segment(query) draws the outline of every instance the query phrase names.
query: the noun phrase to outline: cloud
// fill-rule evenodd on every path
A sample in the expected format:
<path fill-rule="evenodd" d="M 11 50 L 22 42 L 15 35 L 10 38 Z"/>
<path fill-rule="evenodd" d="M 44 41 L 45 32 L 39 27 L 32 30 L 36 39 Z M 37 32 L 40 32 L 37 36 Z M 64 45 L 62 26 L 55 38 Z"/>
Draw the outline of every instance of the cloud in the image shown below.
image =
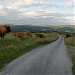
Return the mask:
<path fill-rule="evenodd" d="M 40 24 L 46 25 L 46 24 L 53 24 L 54 23 L 54 24 L 60 24 L 60 23 L 63 24 L 64 23 L 64 24 L 70 24 L 70 23 L 73 24 L 74 20 L 73 18 L 74 17 L 74 14 L 65 14 L 65 13 L 59 13 L 60 12 L 52 11 L 52 10 L 50 11 L 49 10 L 40 10 L 40 11 L 25 11 L 25 10 L 17 10 L 17 11 L 16 10 L 14 12 L 12 12 L 13 10 L 7 13 L 9 13 L 8 15 L 10 16 L 6 16 L 4 17 L 4 21 L 2 21 L 3 19 L 0 20 L 1 21 L 3 22 L 5 21 L 5 24 L 6 22 L 9 22 L 9 23 L 15 23 L 15 24 L 36 24 L 39 25 Z M 12 13 L 10 14 L 10 13 Z M 7 18 L 7 19 L 6 19 Z M 1 23 L 1 22 L 0 23 Z"/>
<path fill-rule="evenodd" d="M 69 0 L 69 1 L 64 3 L 63 6 L 68 7 L 74 7 L 74 0 Z"/>
<path fill-rule="evenodd" d="M 74 7 L 74 0 L 68 0 L 64 2 L 52 2 L 51 5 L 57 7 L 68 7 L 66 8 Z"/>
<path fill-rule="evenodd" d="M 23 24 L 40 24 L 44 25 L 49 24 L 73 24 L 75 20 L 74 19 L 74 14 L 72 13 L 68 13 L 70 12 L 65 13 L 65 11 L 63 9 L 66 8 L 73 8 L 74 6 L 74 1 L 72 0 L 65 0 L 64 2 L 53 0 L 6 0 L 6 2 L 1 4 L 0 7 L 0 23 L 8 23 Z M 61 7 L 62 9 L 62 11 L 61 10 L 60 12 L 58 7 Z M 57 8 L 58 10 L 57 12 L 56 9 L 53 8 Z M 35 6 L 35 10 L 34 8 Z"/>
<path fill-rule="evenodd" d="M 13 0 L 7 0 L 7 4 L 10 6 L 14 7 L 18 7 L 29 6 L 33 5 L 35 0 L 15 0 L 17 1 Z"/>
<path fill-rule="evenodd" d="M 55 11 L 49 10 L 45 10 L 33 11 L 29 11 L 31 10 L 27 11 L 22 10 L 18 12 L 21 12 L 19 14 L 22 16 L 35 18 L 39 18 L 40 17 L 41 19 L 42 16 L 46 17 L 46 15 L 53 13 L 57 13 Z"/>
<path fill-rule="evenodd" d="M 15 0 L 17 1 L 13 0 L 7 0 L 8 5 L 14 7 L 23 7 L 36 6 L 44 6 L 42 7 L 46 6 L 57 7 L 73 7 L 74 5 L 74 0 L 68 0 L 64 2 L 60 2 L 49 0 Z"/>
<path fill-rule="evenodd" d="M 0 11 L 2 11 L 4 7 L 2 6 L 4 5 L 0 5 Z"/>
<path fill-rule="evenodd" d="M 7 12 L 5 12 L 5 9 L 3 5 L 0 5 L 0 16 L 4 16 L 7 15 Z"/>

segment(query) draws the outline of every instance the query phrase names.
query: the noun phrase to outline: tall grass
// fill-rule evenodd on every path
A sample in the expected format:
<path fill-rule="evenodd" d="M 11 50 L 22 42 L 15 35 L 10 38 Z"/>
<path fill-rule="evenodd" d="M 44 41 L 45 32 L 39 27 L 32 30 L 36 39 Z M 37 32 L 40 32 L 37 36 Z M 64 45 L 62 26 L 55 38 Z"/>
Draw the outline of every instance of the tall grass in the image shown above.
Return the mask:
<path fill-rule="evenodd" d="M 65 43 L 68 45 L 75 46 L 75 37 L 70 37 L 65 39 Z"/>

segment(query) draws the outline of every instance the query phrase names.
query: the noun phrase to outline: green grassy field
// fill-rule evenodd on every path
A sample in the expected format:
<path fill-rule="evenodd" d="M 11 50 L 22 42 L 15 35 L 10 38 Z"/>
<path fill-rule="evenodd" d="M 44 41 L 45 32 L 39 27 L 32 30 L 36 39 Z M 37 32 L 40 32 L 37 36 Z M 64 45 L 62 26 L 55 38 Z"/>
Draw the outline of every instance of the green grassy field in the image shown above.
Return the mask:
<path fill-rule="evenodd" d="M 75 75 L 75 37 L 68 37 L 70 38 L 66 38 L 65 41 L 66 44 L 68 49 L 73 63 L 72 70 L 74 75 Z"/>
<path fill-rule="evenodd" d="M 71 46 L 75 46 L 75 37 L 70 37 L 65 39 L 66 44 Z"/>
<path fill-rule="evenodd" d="M 21 40 L 12 36 L 12 34 L 7 34 L 7 37 L 6 35 L 4 40 L 0 40 L 0 69 L 8 63 L 13 60 L 19 57 L 32 49 L 41 45 L 44 45 L 52 42 L 56 40 L 58 37 L 56 33 L 52 33 L 48 34 L 44 33 L 45 36 L 49 36 L 49 37 L 45 39 L 43 38 L 33 38 L 35 37 L 29 38 L 31 37 L 26 38 L 23 40 Z"/>

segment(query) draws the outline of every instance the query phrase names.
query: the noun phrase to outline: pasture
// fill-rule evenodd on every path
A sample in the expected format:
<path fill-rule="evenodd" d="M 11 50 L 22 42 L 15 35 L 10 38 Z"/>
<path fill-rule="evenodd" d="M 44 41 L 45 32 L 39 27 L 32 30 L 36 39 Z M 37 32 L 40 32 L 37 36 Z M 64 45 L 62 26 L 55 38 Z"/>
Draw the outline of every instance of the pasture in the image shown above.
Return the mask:
<path fill-rule="evenodd" d="M 38 47 L 38 46 L 47 44 L 52 42 L 56 40 L 58 37 L 56 33 L 41 33 L 43 34 L 47 37 L 45 39 L 43 38 L 27 37 L 22 40 L 19 39 L 19 38 L 12 36 L 12 33 L 11 33 L 6 35 L 4 40 L 1 40 L 0 38 L 0 69 L 8 63 L 13 60 L 19 57 L 29 51 L 33 49 L 34 48 Z M 35 35 L 33 34 L 32 34 L 33 36 Z"/>

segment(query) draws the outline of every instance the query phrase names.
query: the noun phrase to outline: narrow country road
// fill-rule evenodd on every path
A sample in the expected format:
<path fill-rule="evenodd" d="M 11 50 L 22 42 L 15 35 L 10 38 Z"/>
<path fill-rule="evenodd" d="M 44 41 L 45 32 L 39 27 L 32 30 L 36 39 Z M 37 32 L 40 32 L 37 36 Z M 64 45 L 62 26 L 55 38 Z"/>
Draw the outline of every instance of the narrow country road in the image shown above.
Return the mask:
<path fill-rule="evenodd" d="M 1 75 L 72 75 L 72 71 L 71 70 L 72 64 L 69 58 L 68 53 L 66 47 L 64 43 L 64 41 L 63 37 L 59 36 L 59 39 L 56 41 L 50 44 L 43 46 L 40 47 L 32 50 L 32 51 L 29 52 L 17 59 L 8 64 L 3 70 L 0 74 Z"/>

